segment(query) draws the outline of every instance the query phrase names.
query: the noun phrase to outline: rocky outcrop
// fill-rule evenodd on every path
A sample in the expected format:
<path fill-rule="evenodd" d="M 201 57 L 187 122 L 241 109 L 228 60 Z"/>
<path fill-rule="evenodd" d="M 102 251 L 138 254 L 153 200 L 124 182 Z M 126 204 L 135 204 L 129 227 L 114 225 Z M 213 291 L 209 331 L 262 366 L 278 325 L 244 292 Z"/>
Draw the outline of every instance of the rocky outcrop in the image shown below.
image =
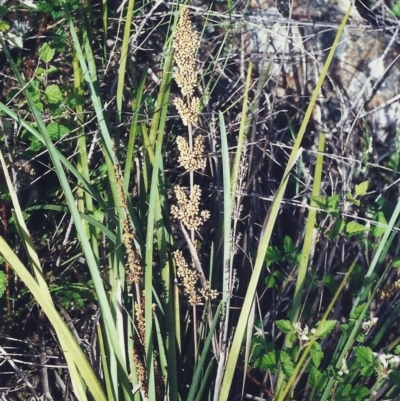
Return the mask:
<path fill-rule="evenodd" d="M 393 139 L 399 123 L 400 109 L 398 86 L 400 74 L 399 52 L 400 48 L 397 37 L 400 26 L 387 5 L 383 10 L 375 10 L 359 3 L 352 8 L 351 17 L 342 38 L 322 91 L 319 101 L 321 108 L 321 121 L 317 121 L 324 128 L 331 130 L 349 129 L 358 123 L 366 124 L 378 140 Z M 245 47 L 245 53 L 251 57 L 260 73 L 266 70 L 277 87 L 276 94 L 281 101 L 289 100 L 300 107 L 311 93 L 315 85 L 341 22 L 351 0 L 328 0 L 293 1 L 251 0 L 248 11 L 249 23 L 245 24 L 243 32 Z"/>

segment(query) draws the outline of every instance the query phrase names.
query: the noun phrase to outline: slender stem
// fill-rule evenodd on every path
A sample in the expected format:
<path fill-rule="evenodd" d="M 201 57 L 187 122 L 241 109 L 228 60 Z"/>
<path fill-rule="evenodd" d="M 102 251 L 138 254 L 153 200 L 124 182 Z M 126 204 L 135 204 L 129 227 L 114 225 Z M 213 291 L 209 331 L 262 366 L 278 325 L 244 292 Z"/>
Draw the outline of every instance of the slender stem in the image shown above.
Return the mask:
<path fill-rule="evenodd" d="M 193 321 L 194 339 L 194 343 L 195 357 L 195 361 L 197 361 L 198 357 L 198 345 L 197 340 L 198 342 L 197 329 L 197 311 L 196 304 L 194 304 L 193 307 Z"/>
<path fill-rule="evenodd" d="M 198 345 L 197 326 L 197 312 L 196 305 L 193 305 L 193 326 L 194 342 L 195 356 L 195 360 L 197 360 L 198 354 L 197 343 Z M 188 140 L 189 144 L 190 154 L 192 154 L 193 150 L 193 129 L 192 124 L 188 124 Z M 194 174 L 193 170 L 189 170 L 190 178 L 190 198 L 193 194 L 194 180 Z M 194 229 L 190 229 L 190 239 L 193 245 L 195 245 L 195 233 Z M 188 95 L 186 100 L 188 105 L 190 104 L 191 100 L 191 96 Z M 194 259 L 193 262 L 194 264 Z"/>

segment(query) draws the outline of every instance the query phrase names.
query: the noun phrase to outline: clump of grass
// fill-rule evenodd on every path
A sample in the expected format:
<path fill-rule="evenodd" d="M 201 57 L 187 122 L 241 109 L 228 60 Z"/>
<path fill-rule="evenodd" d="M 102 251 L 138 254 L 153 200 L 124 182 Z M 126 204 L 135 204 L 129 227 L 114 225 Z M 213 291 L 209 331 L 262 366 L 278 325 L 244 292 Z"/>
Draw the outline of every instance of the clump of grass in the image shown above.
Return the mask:
<path fill-rule="evenodd" d="M 196 57 L 201 41 L 190 20 L 189 7 L 174 8 L 175 19 L 170 22 L 161 82 L 149 128 L 137 118 L 143 106 L 145 74 L 135 89 L 135 115 L 126 134 L 122 125 L 118 126 L 120 137 L 127 135 L 127 150 L 113 141 L 108 117 L 104 112 L 106 103 L 98 86 L 99 78 L 91 41 L 85 26 L 77 30 L 66 6 L 65 12 L 75 50 L 74 72 L 76 93 L 87 95 L 87 106 L 91 102 L 99 130 L 100 160 L 106 167 L 105 189 L 99 190 L 89 165 L 82 104 L 76 107 L 78 140 L 78 168 L 65 158 L 52 141 L 45 123 L 17 68 L 3 43 L 35 124 L 21 119 L 14 110 L 0 103 L 0 110 L 23 127 L 48 150 L 64 194 L 62 209 L 71 214 L 79 251 L 83 254 L 94 284 L 96 299 L 100 307 L 96 346 L 101 358 L 101 367 L 96 371 L 74 337 L 54 304 L 38 255 L 26 225 L 2 155 L 0 157 L 15 212 L 15 219 L 27 256 L 24 264 L 6 241 L 0 236 L 0 253 L 27 286 L 45 312 L 54 328 L 69 368 L 74 396 L 83 401 L 92 397 L 97 400 L 195 400 L 212 399 L 222 401 L 239 395 L 234 378 L 241 377 L 243 394 L 247 369 L 253 367 L 265 374 L 270 386 L 264 394 L 281 401 L 294 397 L 317 400 L 340 399 L 364 399 L 397 379 L 394 366 L 398 361 L 395 339 L 386 353 L 372 351 L 384 334 L 384 327 L 367 343 L 362 343 L 376 328 L 376 320 L 366 318 L 369 307 L 382 282 L 377 273 L 393 239 L 392 231 L 400 212 L 400 205 L 396 206 L 362 284 L 356 291 L 348 323 L 341 325 L 342 334 L 337 336 L 328 370 L 322 370 L 321 361 L 326 357 L 324 343 L 338 325 L 337 320 L 328 318 L 356 267 L 357 257 L 338 284 L 330 282 L 331 298 L 320 317 L 311 316 L 306 323 L 304 295 L 311 255 L 319 237 L 316 227 L 317 208 L 335 218 L 332 231 L 342 229 L 348 237 L 366 229 L 338 219 L 338 198 L 320 196 L 325 135 L 320 136 L 307 221 L 302 232 L 303 246 L 299 252 L 292 241 L 285 238 L 283 257 L 270 243 L 292 170 L 304 150 L 300 147 L 310 117 L 346 20 L 342 24 L 314 92 L 279 185 L 257 240 L 245 256 L 253 264 L 249 282 L 235 266 L 242 239 L 237 224 L 244 214 L 242 201 L 247 172 L 248 146 L 247 134 L 257 99 L 250 100 L 252 68 L 250 63 L 244 89 L 238 141 L 229 138 L 225 124 L 227 111 L 219 111 L 218 120 L 209 125 L 218 126 L 220 149 L 213 157 L 220 161 L 222 181 L 218 187 L 221 215 L 215 215 L 204 207 L 205 188 L 200 177 L 207 169 L 207 138 L 200 128 L 202 104 L 198 92 L 199 78 Z M 181 94 L 172 101 L 188 134 L 178 136 L 174 144 L 179 153 L 176 161 L 189 185 L 172 185 L 171 194 L 167 188 L 166 155 L 175 152 L 164 152 L 171 79 L 177 83 Z M 274 313 L 273 308 L 258 301 L 258 291 L 264 268 L 277 261 L 294 262 L 291 275 L 267 273 L 265 292 L 280 303 L 284 293 L 291 302 L 286 315 L 272 323 L 285 339 L 273 343 L 265 333 L 262 312 Z M 123 94 L 131 24 L 127 24 L 123 37 L 116 103 L 118 124 L 123 122 Z M 359 205 L 368 188 L 361 184 L 354 194 L 347 194 L 347 201 Z M 236 299 L 239 317 L 232 312 L 238 275 L 245 299 Z M 399 285 L 397 281 L 378 292 L 383 296 L 393 296 Z M 211 217 L 216 222 L 215 227 L 201 237 L 199 231 Z M 170 226 L 178 226 L 183 241 L 178 247 Z M 133 15 L 133 1 L 129 1 L 126 12 L 128 22 Z M 129 194 L 133 182 L 137 187 L 136 199 L 132 199 Z M 395 306 L 389 320 L 393 321 L 400 307 Z M 306 376 L 308 384 L 305 390 L 298 387 Z M 93 217 L 97 210 L 104 218 L 100 221 Z M 388 394 L 395 394 L 398 389 L 394 383 Z M 244 365 L 244 372 L 238 376 L 238 366 Z M 284 292 L 295 282 L 292 292 Z M 192 313 L 187 317 L 187 303 Z M 282 275 L 282 284 L 275 284 Z"/>

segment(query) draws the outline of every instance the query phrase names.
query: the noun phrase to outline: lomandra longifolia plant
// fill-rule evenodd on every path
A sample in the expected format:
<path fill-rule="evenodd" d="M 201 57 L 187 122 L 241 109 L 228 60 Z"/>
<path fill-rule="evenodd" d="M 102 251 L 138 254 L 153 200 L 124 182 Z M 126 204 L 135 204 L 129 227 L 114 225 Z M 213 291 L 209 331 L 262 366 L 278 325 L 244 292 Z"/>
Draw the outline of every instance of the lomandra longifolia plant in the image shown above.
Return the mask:
<path fill-rule="evenodd" d="M 194 95 L 197 83 L 196 60 L 196 54 L 199 44 L 198 34 L 193 30 L 189 15 L 189 9 L 183 8 L 173 40 L 174 60 L 176 67 L 174 78 L 181 91 L 181 97 L 177 97 L 174 102 L 183 123 L 188 129 L 188 138 L 179 135 L 176 141 L 179 152 L 178 164 L 189 174 L 190 185 L 188 191 L 177 184 L 174 189 L 177 205 L 172 206 L 171 213 L 179 223 L 187 244 L 191 260 L 187 261 L 182 250 L 175 250 L 174 257 L 177 267 L 177 274 L 183 285 L 185 295 L 188 299 L 189 304 L 193 307 L 194 341 L 195 347 L 197 347 L 197 330 L 196 306 L 204 299 L 216 297 L 216 292 L 210 290 L 203 271 L 199 255 L 200 244 L 196 237 L 196 232 L 203 223 L 209 218 L 210 214 L 208 210 L 201 210 L 200 204 L 201 200 L 201 190 L 199 185 L 194 184 L 195 179 L 194 174 L 204 169 L 206 162 L 204 157 L 205 137 L 199 134 L 195 135 L 195 128 L 200 112 L 200 98 Z M 195 353 L 197 356 L 197 348 L 195 348 Z"/>

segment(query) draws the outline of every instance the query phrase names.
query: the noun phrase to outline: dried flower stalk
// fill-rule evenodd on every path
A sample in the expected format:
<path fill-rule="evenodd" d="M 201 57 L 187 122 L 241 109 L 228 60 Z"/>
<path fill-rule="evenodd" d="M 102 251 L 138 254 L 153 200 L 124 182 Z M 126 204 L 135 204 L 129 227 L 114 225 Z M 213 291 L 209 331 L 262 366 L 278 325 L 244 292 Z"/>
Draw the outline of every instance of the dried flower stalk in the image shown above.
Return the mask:
<path fill-rule="evenodd" d="M 177 274 L 182 282 L 185 294 L 193 308 L 193 325 L 197 327 L 196 306 L 204 298 L 212 298 L 216 296 L 216 292 L 209 289 L 198 256 L 199 248 L 198 243 L 195 239 L 195 233 L 204 222 L 209 219 L 210 215 L 209 211 L 200 209 L 201 190 L 199 185 L 194 185 L 194 172 L 204 169 L 206 163 L 204 157 L 205 138 L 201 136 L 193 137 L 193 128 L 197 123 L 201 106 L 199 97 L 194 96 L 197 83 L 196 54 L 199 44 L 198 34 L 193 29 L 189 17 L 189 10 L 185 7 L 181 13 L 173 41 L 174 59 L 176 66 L 174 78 L 181 91 L 182 97 L 178 97 L 174 100 L 174 104 L 184 125 L 188 127 L 188 140 L 180 136 L 176 141 L 180 155 L 178 159 L 179 165 L 189 172 L 190 180 L 188 195 L 178 184 L 174 189 L 178 204 L 171 207 L 171 215 L 180 222 L 182 232 L 187 242 L 192 259 L 191 263 L 188 263 L 180 250 L 173 252 L 177 268 Z M 195 356 L 197 354 L 197 329 L 194 329 Z M 187 233 L 185 227 L 190 231 L 190 237 Z"/>
<path fill-rule="evenodd" d="M 141 262 L 141 257 L 139 253 L 135 248 L 134 240 L 136 236 L 136 233 L 129 218 L 128 210 L 126 202 L 126 199 L 123 187 L 123 183 L 119 165 L 117 162 L 114 166 L 115 173 L 117 181 L 118 195 L 122 209 L 124 214 L 123 219 L 123 239 L 126 250 L 127 259 L 128 265 L 128 269 L 127 278 L 130 283 L 138 283 L 143 274 L 143 270 Z"/>
<path fill-rule="evenodd" d="M 393 298 L 395 294 L 399 291 L 400 287 L 400 279 L 397 279 L 397 280 L 389 284 L 386 284 L 379 294 L 379 298 L 383 300 L 389 300 Z"/>
<path fill-rule="evenodd" d="M 144 293 L 141 302 L 134 302 L 137 335 L 134 340 L 133 355 L 136 371 L 139 382 L 140 390 L 142 396 L 146 401 L 148 398 L 147 389 L 148 381 L 146 365 L 145 340 L 146 328 L 143 305 L 144 305 Z M 160 367 L 157 361 L 157 355 L 155 351 L 153 351 L 153 355 L 156 390 L 156 396 L 157 400 L 162 400 L 164 395 L 164 379 L 161 373 Z M 153 312 L 155 308 L 155 305 L 153 305 Z"/>

